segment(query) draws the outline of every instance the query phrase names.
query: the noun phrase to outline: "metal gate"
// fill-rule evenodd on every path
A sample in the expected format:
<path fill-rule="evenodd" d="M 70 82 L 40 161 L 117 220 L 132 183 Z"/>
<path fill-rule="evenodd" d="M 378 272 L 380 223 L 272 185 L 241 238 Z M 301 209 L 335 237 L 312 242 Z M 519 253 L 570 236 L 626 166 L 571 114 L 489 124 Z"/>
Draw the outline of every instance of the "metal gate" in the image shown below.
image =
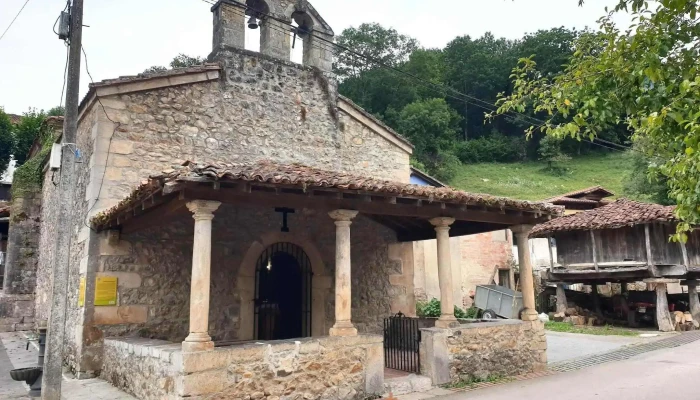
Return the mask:
<path fill-rule="evenodd" d="M 420 373 L 420 358 L 419 349 L 421 337 L 417 318 L 406 317 L 403 313 L 400 312 L 394 316 L 384 319 L 384 351 L 385 367 L 398 370 L 415 373 Z"/>

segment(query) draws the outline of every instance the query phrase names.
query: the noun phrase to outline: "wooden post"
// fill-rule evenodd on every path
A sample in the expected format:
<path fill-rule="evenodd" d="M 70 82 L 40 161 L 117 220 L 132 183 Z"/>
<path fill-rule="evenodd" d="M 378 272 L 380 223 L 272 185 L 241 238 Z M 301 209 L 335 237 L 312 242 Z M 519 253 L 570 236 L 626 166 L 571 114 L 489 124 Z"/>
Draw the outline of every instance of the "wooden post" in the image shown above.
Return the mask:
<path fill-rule="evenodd" d="M 600 302 L 600 296 L 598 290 L 598 286 L 595 282 L 592 286 L 592 292 L 591 292 L 593 303 L 594 308 L 594 312 L 599 315 L 602 315 L 602 312 Z"/>
<path fill-rule="evenodd" d="M 597 273 L 599 270 L 597 254 L 597 251 L 595 237 L 593 230 L 590 230 L 590 236 L 592 244 L 592 253 L 595 270 Z"/>
<path fill-rule="evenodd" d="M 548 246 L 550 262 L 550 270 L 554 268 L 554 263 L 552 247 L 551 242 L 552 238 L 548 234 L 547 238 L 548 242 Z"/>
<path fill-rule="evenodd" d="M 654 276 L 659 276 L 656 272 L 655 265 L 654 267 L 651 249 L 651 244 L 649 224 L 644 224 L 645 236 L 645 246 L 647 262 L 647 266 L 651 275 Z"/>
<path fill-rule="evenodd" d="M 690 264 L 686 245 L 684 242 L 680 241 L 681 250 L 682 254 L 683 262 L 686 268 L 686 272 L 690 267 Z"/>

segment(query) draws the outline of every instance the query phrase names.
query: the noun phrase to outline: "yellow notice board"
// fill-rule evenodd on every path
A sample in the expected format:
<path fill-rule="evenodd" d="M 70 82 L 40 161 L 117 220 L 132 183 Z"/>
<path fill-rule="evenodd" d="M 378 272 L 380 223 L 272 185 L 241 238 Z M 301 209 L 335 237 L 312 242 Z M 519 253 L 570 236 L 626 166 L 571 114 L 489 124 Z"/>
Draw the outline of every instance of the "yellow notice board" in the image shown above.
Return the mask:
<path fill-rule="evenodd" d="M 86 278 L 81 276 L 79 286 L 79 291 L 78 306 L 83 308 L 85 301 L 86 279 Z"/>
<path fill-rule="evenodd" d="M 95 291 L 95 295 L 94 302 L 95 306 L 113 306 L 117 304 L 117 277 L 97 277 L 96 280 Z"/>

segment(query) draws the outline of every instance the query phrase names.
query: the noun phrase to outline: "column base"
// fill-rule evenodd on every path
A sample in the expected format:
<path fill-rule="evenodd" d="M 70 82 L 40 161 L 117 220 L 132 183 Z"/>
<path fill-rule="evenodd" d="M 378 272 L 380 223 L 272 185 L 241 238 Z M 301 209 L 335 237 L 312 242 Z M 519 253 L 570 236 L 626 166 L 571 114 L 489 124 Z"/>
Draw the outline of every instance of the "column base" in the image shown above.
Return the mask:
<path fill-rule="evenodd" d="M 357 336 L 358 332 L 352 323 L 348 322 L 341 322 L 335 324 L 329 331 L 329 336 Z"/>
<path fill-rule="evenodd" d="M 441 316 L 435 323 L 435 327 L 438 328 L 445 329 L 452 328 L 456 327 L 460 325 L 459 321 L 453 316 Z"/>
<path fill-rule="evenodd" d="M 536 310 L 532 309 L 526 309 L 522 311 L 521 316 L 521 320 L 526 321 L 534 321 L 538 319 L 538 315 Z"/>
<path fill-rule="evenodd" d="M 183 341 L 182 344 L 182 352 L 187 353 L 195 352 L 210 351 L 214 349 L 214 341 L 200 342 L 191 342 Z"/>
<path fill-rule="evenodd" d="M 214 342 L 212 341 L 210 336 L 206 333 L 201 333 L 191 332 L 182 344 L 182 348 L 183 352 L 193 352 L 208 351 L 213 350 L 214 346 Z"/>

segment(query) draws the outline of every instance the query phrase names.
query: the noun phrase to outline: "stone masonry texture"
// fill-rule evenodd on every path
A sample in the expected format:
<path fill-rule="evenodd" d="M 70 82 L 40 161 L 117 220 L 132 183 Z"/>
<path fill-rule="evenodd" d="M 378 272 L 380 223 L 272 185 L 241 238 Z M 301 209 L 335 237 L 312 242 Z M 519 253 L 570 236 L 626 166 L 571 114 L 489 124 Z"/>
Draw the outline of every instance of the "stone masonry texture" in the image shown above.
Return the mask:
<path fill-rule="evenodd" d="M 246 344 L 228 347 L 217 347 L 212 352 L 182 353 L 178 344 L 146 339 L 110 338 L 105 340 L 105 363 L 101 376 L 111 383 L 143 400 L 160 399 L 262 399 L 266 400 L 289 399 L 335 399 L 344 400 L 361 399 L 383 392 L 383 357 L 381 336 L 362 336 L 342 338 L 320 338 Z"/>
<path fill-rule="evenodd" d="M 0 293 L 0 332 L 27 330 L 34 329 L 34 294 L 36 286 L 39 245 L 39 234 L 41 218 L 41 200 L 40 189 L 33 190 L 29 188 L 23 192 L 22 197 L 14 198 L 11 205 L 9 235 L 8 233 L 7 256 L 3 289 Z"/>
<path fill-rule="evenodd" d="M 530 372 L 541 371 L 546 367 L 546 339 L 543 324 L 539 321 L 527 321 L 518 323 L 491 327 L 470 326 L 466 328 L 453 329 L 447 340 L 450 364 L 450 376 L 453 383 L 459 381 L 469 381 L 475 379 L 485 379 L 496 376 L 513 376 Z"/>

